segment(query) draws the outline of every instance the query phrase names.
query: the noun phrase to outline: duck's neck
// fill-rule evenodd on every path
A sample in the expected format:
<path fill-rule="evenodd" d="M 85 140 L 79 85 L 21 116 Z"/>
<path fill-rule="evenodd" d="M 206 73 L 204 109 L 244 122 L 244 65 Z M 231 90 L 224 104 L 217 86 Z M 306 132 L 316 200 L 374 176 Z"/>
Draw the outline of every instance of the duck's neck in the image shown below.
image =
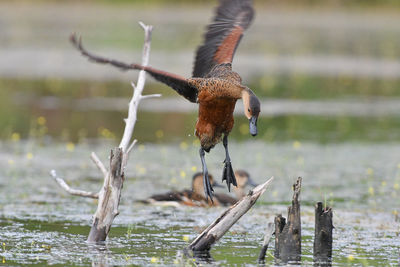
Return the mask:
<path fill-rule="evenodd" d="M 192 188 L 193 192 L 197 194 L 198 195 L 205 197 L 204 192 L 203 182 L 202 179 L 195 179 L 192 184 Z"/>
<path fill-rule="evenodd" d="M 239 200 L 245 196 L 246 195 L 244 189 L 239 187 L 232 187 L 234 188 L 234 192 L 236 196 L 237 199 Z"/>
<path fill-rule="evenodd" d="M 242 97 L 244 109 L 244 114 L 245 112 L 246 117 L 250 118 L 251 116 L 251 115 L 248 109 L 250 108 L 250 99 L 251 95 L 255 95 L 254 94 L 249 88 L 245 87 L 242 91 Z"/>

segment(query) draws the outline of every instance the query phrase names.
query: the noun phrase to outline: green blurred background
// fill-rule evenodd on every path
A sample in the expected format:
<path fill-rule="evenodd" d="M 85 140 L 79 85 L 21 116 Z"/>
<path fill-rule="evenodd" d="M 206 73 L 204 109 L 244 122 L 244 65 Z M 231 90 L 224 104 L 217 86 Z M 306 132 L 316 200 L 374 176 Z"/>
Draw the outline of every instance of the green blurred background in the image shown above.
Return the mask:
<path fill-rule="evenodd" d="M 121 213 L 114 222 L 106 252 L 90 249 L 85 242 L 95 205 L 92 200 L 69 196 L 50 180 L 49 170 L 53 169 L 73 187 L 96 192 L 102 184 L 99 172 L 87 157 L 94 150 L 106 164 L 110 150 L 121 138 L 132 89 L 129 82 L 137 80 L 137 72 L 125 72 L 88 62 L 67 41 L 72 31 L 82 36 L 88 50 L 106 56 L 130 62 L 140 62 L 144 34 L 137 21 L 154 25 L 150 62 L 152 66 L 190 77 L 194 54 L 218 1 L 158 0 L 129 1 L 125 0 L 74 1 L 60 0 L 4 1 L 0 3 L 0 153 L 0 260 L 3 265 L 98 265 L 102 255 L 110 266 L 159 264 L 172 265 L 177 259 L 177 252 L 204 227 L 221 213 L 222 209 L 173 209 L 143 206 L 134 201 L 168 190 L 190 188 L 191 175 L 201 168 L 198 152 L 199 144 L 193 134 L 196 117 L 196 107 L 165 86 L 148 77 L 144 94 L 161 93 L 162 98 L 141 101 L 134 137 L 140 141 L 130 158 L 120 207 Z M 400 156 L 398 146 L 400 138 L 400 0 L 255 0 L 256 19 L 246 33 L 234 58 L 233 67 L 262 101 L 259 135 L 253 139 L 248 132 L 248 122 L 242 114 L 241 101 L 237 104 L 234 128 L 230 138 L 230 150 L 235 168 L 247 169 L 258 183 L 271 176 L 276 176 L 273 185 L 252 210 L 211 251 L 220 264 L 255 263 L 267 218 L 286 212 L 294 177 L 303 176 L 302 206 L 303 264 L 312 265 L 312 243 L 314 231 L 314 203 L 319 200 L 334 208 L 334 237 L 333 266 L 394 266 L 398 264 L 400 205 Z M 210 172 L 218 178 L 222 170 L 223 148 L 220 144 L 206 157 Z M 268 254 L 268 264 L 274 257 Z"/>
<path fill-rule="evenodd" d="M 81 35 L 88 49 L 104 55 L 131 62 L 139 61 L 143 40 L 142 29 L 136 24 L 139 20 L 154 25 L 151 60 L 151 65 L 190 77 L 195 48 L 200 44 L 204 27 L 210 20 L 216 1 L 160 0 L 132 1 L 125 0 L 109 1 L 59 1 L 43 0 L 39 1 L 1 1 L 0 6 L 0 126 L 0 138 L 7 140 L 34 138 L 76 143 L 93 138 L 120 138 L 124 125 L 122 118 L 126 116 L 126 107 L 132 92 L 129 82 L 136 80 L 137 72 L 123 73 L 109 67 L 88 63 L 68 42 L 69 33 L 76 32 Z M 284 1 L 255 1 L 256 17 L 253 25 L 245 34 L 234 60 L 234 68 L 243 76 L 245 84 L 252 88 L 260 98 L 269 102 L 263 102 L 259 139 L 267 141 L 306 140 L 319 142 L 368 141 L 400 141 L 400 104 L 400 65 L 398 59 L 400 55 L 400 2 L 392 0 L 334 0 L 326 1 L 298 0 Z M 193 133 L 196 110 L 182 99 L 177 105 L 185 107 L 174 111 L 169 103 L 161 101 L 158 111 L 151 110 L 151 102 L 141 111 L 135 134 L 138 139 L 147 142 L 166 142 L 184 139 Z M 161 93 L 164 99 L 177 96 L 174 91 L 148 78 L 145 93 Z M 238 140 L 248 139 L 246 123 L 239 108 L 232 137 Z M 285 108 L 281 106 L 292 104 L 298 108 Z M 325 104 L 334 110 L 325 113 Z"/>

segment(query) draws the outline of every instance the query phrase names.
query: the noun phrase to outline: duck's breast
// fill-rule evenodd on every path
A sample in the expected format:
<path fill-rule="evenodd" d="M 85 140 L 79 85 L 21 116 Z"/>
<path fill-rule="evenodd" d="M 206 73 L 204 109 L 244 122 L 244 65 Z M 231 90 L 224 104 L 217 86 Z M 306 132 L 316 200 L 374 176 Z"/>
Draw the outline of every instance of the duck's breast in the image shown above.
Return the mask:
<path fill-rule="evenodd" d="M 229 134 L 233 127 L 234 123 L 233 113 L 236 103 L 236 99 L 226 98 L 220 98 L 214 99 L 210 101 L 201 101 L 199 96 L 199 111 L 198 118 L 196 126 L 196 136 L 200 139 L 202 147 L 208 150 L 217 144 L 221 140 L 222 134 Z"/>

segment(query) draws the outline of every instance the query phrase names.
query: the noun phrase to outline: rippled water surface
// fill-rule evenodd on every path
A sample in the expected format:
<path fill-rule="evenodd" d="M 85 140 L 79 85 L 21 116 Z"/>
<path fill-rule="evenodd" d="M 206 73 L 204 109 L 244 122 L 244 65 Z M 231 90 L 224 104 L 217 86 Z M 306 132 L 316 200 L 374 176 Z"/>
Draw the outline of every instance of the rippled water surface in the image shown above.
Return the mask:
<path fill-rule="evenodd" d="M 198 141 L 192 136 L 197 113 L 194 105 L 185 105 L 184 100 L 165 97 L 178 97 L 176 93 L 148 78 L 144 94 L 163 93 L 162 99 L 141 103 L 134 135 L 139 141 L 130 156 L 119 210 L 106 243 L 98 246 L 85 243 L 97 204 L 94 200 L 70 196 L 54 182 L 48 173 L 53 169 L 74 188 L 97 192 L 103 184 L 101 174 L 88 157 L 94 150 L 106 164 L 111 148 L 118 144 L 109 142 L 121 138 L 132 89 L 128 81 L 136 81 L 136 73 L 119 71 L 87 62 L 67 41 L 71 31 L 82 35 L 86 47 L 94 53 L 130 62 L 141 58 L 143 31 L 137 24 L 138 19 L 154 26 L 150 63 L 159 69 L 189 77 L 195 49 L 200 44 L 204 27 L 209 21 L 215 1 L 4 1 L 0 2 L 0 170 L 0 266 L 50 265 L 63 266 L 183 265 L 196 264 L 190 259 L 183 258 L 181 252 L 197 235 L 223 212 L 225 208 L 161 207 L 143 205 L 138 201 L 153 194 L 190 187 L 192 174 L 199 171 Z M 241 218 L 210 251 L 217 265 L 256 265 L 266 226 L 278 214 L 285 215 L 292 196 L 291 186 L 298 176 L 303 176 L 302 200 L 302 265 L 313 265 L 314 206 L 317 200 L 334 207 L 333 266 L 398 266 L 400 262 L 400 74 L 400 17 L 396 0 L 379 1 L 270 1 L 255 1 L 256 19 L 241 43 L 234 61 L 234 69 L 261 100 L 262 105 L 257 138 L 249 138 L 247 121 L 239 103 L 234 128 L 230 136 L 230 149 L 233 167 L 247 170 L 259 184 L 274 175 L 275 181 L 251 210 Z M 217 178 L 222 174 L 224 152 L 220 144 L 206 158 L 211 173 Z M 267 257 L 267 265 L 274 265 L 272 240 Z M 375 4 L 365 9 L 347 8 L 361 2 Z M 327 8 L 317 7 L 328 2 Z M 310 7 L 300 3 L 315 3 Z"/>
<path fill-rule="evenodd" d="M 93 263 L 102 263 L 112 265 L 189 263 L 189 259 L 183 259 L 180 251 L 222 212 L 223 208 L 162 207 L 148 206 L 135 202 L 152 194 L 190 186 L 191 174 L 200 168 L 197 146 L 189 143 L 179 144 L 142 144 L 137 146 L 130 158 L 120 206 L 120 215 L 116 218 L 105 246 L 93 246 L 85 243 L 96 204 L 93 200 L 70 196 L 61 189 L 47 173 L 53 168 L 74 187 L 91 191 L 98 191 L 102 183 L 99 172 L 89 160 L 90 151 L 95 150 L 105 162 L 112 144 L 106 142 L 84 143 L 71 148 L 64 144 L 38 145 L 34 142 L 21 142 L 1 143 L 0 162 L 0 239 L 1 243 L 0 260 L 1 264 L 28 265 L 56 264 L 61 265 L 89 265 Z M 297 142 L 268 144 L 256 142 L 231 143 L 231 151 L 234 167 L 248 170 L 257 182 L 265 181 L 269 176 L 274 176 L 275 180 L 272 185 L 256 204 L 210 251 L 217 264 L 255 264 L 261 245 L 265 226 L 279 213 L 286 214 L 286 208 L 291 198 L 291 185 L 297 176 L 303 176 L 302 205 L 303 264 L 312 264 L 314 205 L 317 201 L 323 201 L 334 208 L 334 222 L 333 265 L 346 265 L 350 263 L 379 266 L 386 265 L 396 266 L 399 262 L 400 159 L 399 144 L 356 144 L 352 143 L 321 145 Z M 222 169 L 223 149 L 218 147 L 206 156 L 211 173 L 218 176 Z M 267 263 L 273 263 L 273 243 L 267 257 Z"/>

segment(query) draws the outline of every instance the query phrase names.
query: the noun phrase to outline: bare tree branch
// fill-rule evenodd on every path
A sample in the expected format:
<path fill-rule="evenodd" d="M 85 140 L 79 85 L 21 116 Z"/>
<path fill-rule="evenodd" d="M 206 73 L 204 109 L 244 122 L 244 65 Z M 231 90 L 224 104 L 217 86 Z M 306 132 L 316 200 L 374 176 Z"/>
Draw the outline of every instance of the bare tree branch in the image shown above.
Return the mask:
<path fill-rule="evenodd" d="M 125 172 L 125 168 L 126 168 L 129 157 L 129 155 L 134 146 L 137 142 L 137 140 L 135 139 L 128 148 L 126 153 L 124 153 L 124 155 L 122 163 L 123 170 L 121 171 Z"/>
<path fill-rule="evenodd" d="M 131 144 L 128 149 L 126 153 L 129 155 L 130 151 L 132 150 L 134 146 L 137 142 L 136 138 Z"/>
<path fill-rule="evenodd" d="M 91 158 L 92 160 L 99 169 L 103 174 L 104 176 L 108 175 L 108 171 L 107 170 L 101 161 L 98 157 L 95 152 L 92 152 L 91 154 Z"/>
<path fill-rule="evenodd" d="M 104 183 L 99 193 L 94 193 L 71 189 L 62 179 L 57 177 L 54 169 L 51 173 L 54 178 L 62 188 L 71 194 L 88 197 L 99 198 L 98 205 L 87 241 L 94 242 L 105 241 L 114 219 L 119 214 L 118 210 L 122 187 L 125 178 L 124 173 L 129 154 L 137 140 L 131 141 L 134 128 L 137 118 L 137 113 L 138 105 L 141 99 L 156 97 L 160 95 L 152 95 L 142 96 L 146 78 L 146 71 L 140 70 L 136 87 L 132 82 L 133 92 L 133 96 L 129 104 L 128 117 L 125 121 L 125 130 L 119 147 L 115 148 L 111 151 L 109 172 L 94 152 L 91 155 L 91 159 L 104 175 Z M 145 30 L 145 40 L 142 59 L 142 65 L 129 64 L 95 55 L 87 51 L 83 46 L 80 38 L 78 39 L 75 34 L 70 35 L 70 39 L 74 46 L 80 51 L 82 55 L 97 63 L 113 65 L 123 70 L 134 69 L 141 69 L 136 66 L 147 66 L 149 61 L 152 27 L 139 22 L 140 26 Z"/>
<path fill-rule="evenodd" d="M 163 96 L 160 94 L 152 94 L 150 95 L 143 95 L 141 96 L 141 100 L 151 98 L 155 98 Z"/>
<path fill-rule="evenodd" d="M 137 118 L 137 111 L 144 87 L 146 79 L 146 72 L 142 70 L 139 72 L 138 81 L 136 87 L 132 84 L 133 89 L 133 96 L 129 104 L 128 117 L 125 121 L 126 125 L 125 127 L 123 136 L 119 147 L 121 147 L 125 153 L 127 152 Z M 144 25 L 141 21 L 139 23 L 145 32 L 145 41 L 143 49 L 142 65 L 147 67 L 149 60 L 150 54 L 150 50 L 152 26 Z"/>
<path fill-rule="evenodd" d="M 272 181 L 273 177 L 267 181 L 263 184 L 259 185 L 248 193 L 248 194 L 235 204 L 229 208 L 218 218 L 209 226 L 186 248 L 195 252 L 200 252 L 209 251 L 212 245 L 222 237 L 231 227 L 235 223 L 255 204 L 257 200 L 266 190 L 268 186 Z"/>
<path fill-rule="evenodd" d="M 137 117 L 137 111 L 139 103 L 142 98 L 142 93 L 144 88 L 146 77 L 146 72 L 142 70 L 139 73 L 137 85 L 136 87 L 132 82 L 133 92 L 133 96 L 129 104 L 128 117 L 125 121 L 125 127 L 123 136 L 119 147 L 112 150 L 110 160 L 110 169 L 107 175 L 105 175 L 103 186 L 99 194 L 99 200 L 98 205 L 87 241 L 90 242 L 94 242 L 105 241 L 115 217 L 119 214 L 118 210 L 122 187 L 125 178 L 124 173 L 130 152 L 137 141 L 136 139 L 131 143 L 132 136 Z M 150 53 L 151 34 L 152 26 L 147 26 L 142 23 L 140 23 L 145 32 L 145 41 L 143 51 L 142 65 L 145 66 L 148 64 Z M 82 48 L 81 43 L 78 47 Z M 83 51 L 88 54 L 84 49 Z"/>
<path fill-rule="evenodd" d="M 58 177 L 55 170 L 51 170 L 50 173 L 50 174 L 59 185 L 66 191 L 70 194 L 73 195 L 78 196 L 91 198 L 98 199 L 99 195 L 98 193 L 89 192 L 81 190 L 77 190 L 70 187 L 62 178 Z"/>

